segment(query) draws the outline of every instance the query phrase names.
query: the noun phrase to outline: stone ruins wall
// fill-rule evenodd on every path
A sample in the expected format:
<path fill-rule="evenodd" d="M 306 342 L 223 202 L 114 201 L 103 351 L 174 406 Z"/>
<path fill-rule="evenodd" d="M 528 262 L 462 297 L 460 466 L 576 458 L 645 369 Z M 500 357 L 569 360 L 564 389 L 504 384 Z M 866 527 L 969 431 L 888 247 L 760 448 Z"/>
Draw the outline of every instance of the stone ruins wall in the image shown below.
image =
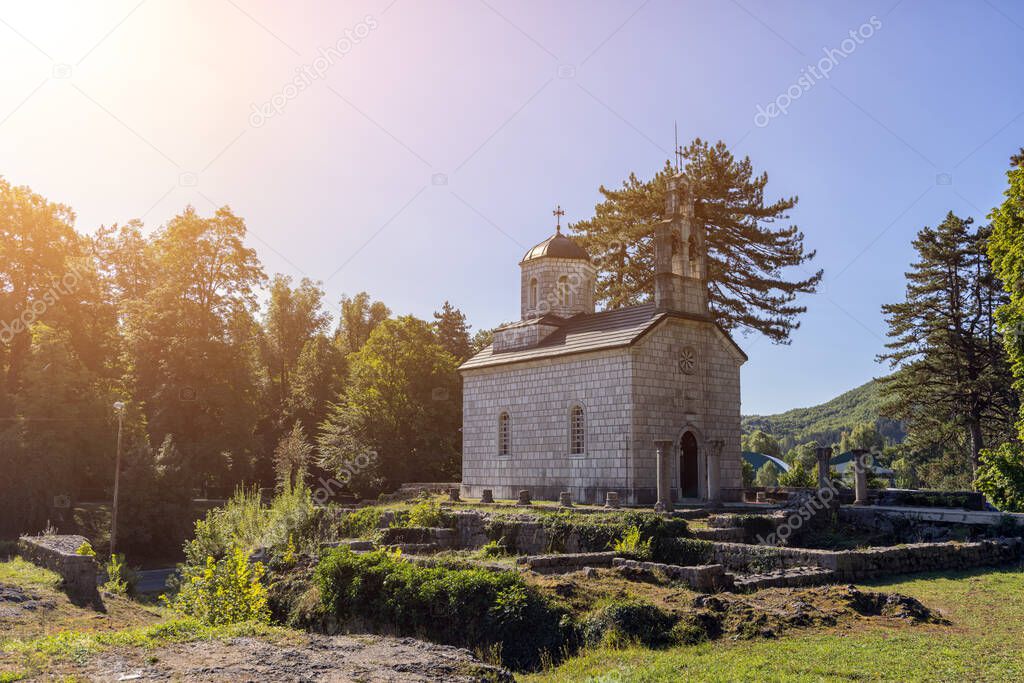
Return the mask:
<path fill-rule="evenodd" d="M 62 586 L 70 596 L 85 599 L 91 599 L 98 596 L 97 585 L 99 567 L 93 556 L 76 554 L 76 550 L 88 541 L 85 537 L 76 535 L 53 535 L 33 537 L 24 536 L 19 539 L 19 554 L 26 560 L 59 574 L 63 580 Z"/>
<path fill-rule="evenodd" d="M 713 552 L 714 560 L 732 570 L 757 573 L 803 566 L 819 567 L 833 571 L 837 581 L 855 581 L 903 573 L 965 569 L 984 566 L 994 566 L 1021 561 L 1024 540 L 1017 538 L 1006 538 L 964 543 L 924 543 L 846 551 L 835 551 L 715 542 Z"/>

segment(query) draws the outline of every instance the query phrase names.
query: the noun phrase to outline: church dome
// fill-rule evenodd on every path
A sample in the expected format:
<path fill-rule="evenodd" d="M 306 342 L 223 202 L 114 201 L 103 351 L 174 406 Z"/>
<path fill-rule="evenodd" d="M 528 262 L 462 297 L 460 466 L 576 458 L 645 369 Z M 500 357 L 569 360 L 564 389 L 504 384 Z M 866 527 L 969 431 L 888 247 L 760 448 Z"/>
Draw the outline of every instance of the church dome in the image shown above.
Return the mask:
<path fill-rule="evenodd" d="M 590 258 L 586 251 L 573 240 L 557 231 L 557 233 L 530 249 L 523 258 L 523 262 L 546 257 L 584 260 L 589 262 Z"/>

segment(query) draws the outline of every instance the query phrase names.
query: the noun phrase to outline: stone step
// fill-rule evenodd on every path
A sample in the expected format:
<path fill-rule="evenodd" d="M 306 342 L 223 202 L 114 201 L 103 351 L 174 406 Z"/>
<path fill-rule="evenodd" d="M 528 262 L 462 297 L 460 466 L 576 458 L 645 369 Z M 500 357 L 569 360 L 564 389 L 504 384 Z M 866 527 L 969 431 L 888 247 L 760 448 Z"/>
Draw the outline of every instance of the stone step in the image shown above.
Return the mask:
<path fill-rule="evenodd" d="M 767 588 L 815 586 L 835 582 L 835 574 L 832 570 L 818 567 L 793 567 L 760 574 L 740 576 L 734 576 L 734 590 L 738 592 L 749 592 Z"/>
<path fill-rule="evenodd" d="M 738 527 L 730 527 L 726 528 L 714 528 L 693 530 L 694 537 L 701 540 L 713 541 L 742 543 L 746 537 L 746 531 Z"/>

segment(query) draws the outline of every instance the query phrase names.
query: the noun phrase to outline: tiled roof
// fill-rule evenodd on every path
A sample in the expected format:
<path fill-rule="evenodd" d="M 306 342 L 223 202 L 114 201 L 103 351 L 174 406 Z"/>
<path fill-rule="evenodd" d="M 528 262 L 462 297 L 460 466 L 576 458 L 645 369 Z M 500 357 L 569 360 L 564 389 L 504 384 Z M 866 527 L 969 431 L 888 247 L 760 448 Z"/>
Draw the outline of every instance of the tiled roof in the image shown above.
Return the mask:
<path fill-rule="evenodd" d="M 676 313 L 657 312 L 653 303 L 588 314 L 581 314 L 565 320 L 562 326 L 536 346 L 528 348 L 502 352 L 493 352 L 493 346 L 489 346 L 465 362 L 459 369 L 466 370 L 613 348 L 631 345 L 663 319 L 683 315 Z M 738 346 L 723 332 L 724 336 L 739 350 Z"/>

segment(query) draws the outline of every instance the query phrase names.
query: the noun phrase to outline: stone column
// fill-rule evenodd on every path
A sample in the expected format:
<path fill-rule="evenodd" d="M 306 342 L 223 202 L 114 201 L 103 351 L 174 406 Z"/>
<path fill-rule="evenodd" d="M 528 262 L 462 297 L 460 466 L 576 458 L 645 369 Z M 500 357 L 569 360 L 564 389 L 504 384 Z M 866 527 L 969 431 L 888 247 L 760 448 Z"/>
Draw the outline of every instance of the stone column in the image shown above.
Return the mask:
<path fill-rule="evenodd" d="M 721 501 L 721 486 L 720 482 L 721 474 L 721 454 L 724 448 L 724 441 L 719 439 L 708 441 L 706 450 L 707 456 L 707 500 L 712 505 L 718 505 Z"/>
<path fill-rule="evenodd" d="M 855 479 L 855 505 L 868 505 L 868 499 L 867 467 L 870 460 L 869 451 L 861 449 L 857 449 L 852 451 L 854 457 L 851 463 L 854 469 Z"/>
<path fill-rule="evenodd" d="M 831 488 L 831 482 L 829 478 L 829 463 L 833 450 L 829 447 L 817 447 L 815 451 L 818 469 L 818 489 Z"/>
<path fill-rule="evenodd" d="M 672 451 L 673 441 L 669 440 L 655 440 L 656 450 L 656 479 L 657 501 L 655 505 L 655 512 L 671 512 L 672 506 L 670 488 L 670 475 L 671 469 L 669 459 Z"/>

